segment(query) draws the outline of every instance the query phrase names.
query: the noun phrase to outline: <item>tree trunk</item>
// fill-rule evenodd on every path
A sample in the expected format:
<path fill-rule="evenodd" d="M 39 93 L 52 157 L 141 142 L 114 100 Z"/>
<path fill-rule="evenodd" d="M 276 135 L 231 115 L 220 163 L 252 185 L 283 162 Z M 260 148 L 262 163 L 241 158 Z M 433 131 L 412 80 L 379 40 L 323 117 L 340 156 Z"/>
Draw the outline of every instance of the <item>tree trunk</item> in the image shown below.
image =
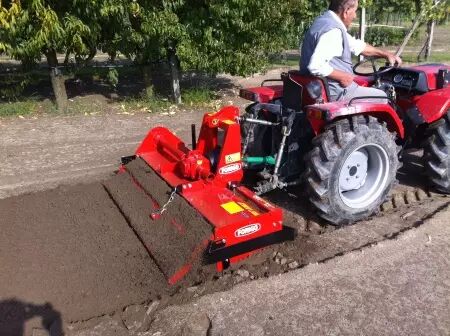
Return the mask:
<path fill-rule="evenodd" d="M 144 82 L 145 88 L 143 94 L 147 99 L 154 97 L 154 88 L 152 72 L 152 66 L 148 65 L 143 65 L 143 72 Z"/>
<path fill-rule="evenodd" d="M 50 68 L 50 77 L 54 94 L 55 96 L 55 100 L 58 111 L 64 112 L 67 110 L 68 100 L 65 84 L 65 79 L 63 75 L 58 67 L 58 62 L 56 52 L 55 50 L 50 50 L 46 55 L 48 64 Z"/>
<path fill-rule="evenodd" d="M 171 47 L 168 48 L 168 53 L 169 63 L 171 71 L 171 82 L 172 96 L 173 100 L 176 104 L 180 104 L 182 103 L 180 86 L 180 64 L 175 48 Z"/>
<path fill-rule="evenodd" d="M 69 65 L 70 57 L 70 52 L 67 52 L 65 56 L 64 62 L 64 66 L 68 66 Z"/>

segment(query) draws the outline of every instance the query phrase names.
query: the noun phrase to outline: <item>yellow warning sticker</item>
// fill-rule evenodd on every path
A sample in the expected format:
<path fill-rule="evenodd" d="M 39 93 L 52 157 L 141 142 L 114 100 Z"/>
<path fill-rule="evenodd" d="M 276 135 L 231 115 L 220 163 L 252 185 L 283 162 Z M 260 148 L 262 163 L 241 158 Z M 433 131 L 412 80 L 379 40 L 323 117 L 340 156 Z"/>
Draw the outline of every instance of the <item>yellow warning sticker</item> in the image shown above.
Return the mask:
<path fill-rule="evenodd" d="M 225 160 L 226 164 L 230 164 L 232 163 L 239 162 L 241 158 L 240 153 L 241 152 L 238 152 L 236 153 L 225 155 Z"/>
<path fill-rule="evenodd" d="M 235 214 L 244 211 L 244 209 L 239 205 L 235 202 L 232 201 L 221 205 L 222 208 L 230 214 Z"/>
<path fill-rule="evenodd" d="M 230 125 L 236 124 L 235 123 L 235 122 L 231 120 L 224 120 L 223 123 Z"/>
<path fill-rule="evenodd" d="M 249 212 L 254 216 L 258 216 L 259 214 L 259 212 L 255 210 L 247 204 L 243 202 L 239 202 L 239 205 L 243 208 Z"/>

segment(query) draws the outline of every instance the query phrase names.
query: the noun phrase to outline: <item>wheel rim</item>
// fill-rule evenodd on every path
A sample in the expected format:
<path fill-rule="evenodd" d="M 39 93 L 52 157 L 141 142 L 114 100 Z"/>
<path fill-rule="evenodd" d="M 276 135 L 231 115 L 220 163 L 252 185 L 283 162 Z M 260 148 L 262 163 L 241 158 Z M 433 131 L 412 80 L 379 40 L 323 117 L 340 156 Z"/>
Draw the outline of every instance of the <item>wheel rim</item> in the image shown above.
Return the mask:
<path fill-rule="evenodd" d="M 349 207 L 358 209 L 367 207 L 378 199 L 385 189 L 388 182 L 390 167 L 388 154 L 384 148 L 376 144 L 366 144 L 356 149 L 348 156 L 340 170 L 339 177 L 339 193 L 342 201 Z"/>

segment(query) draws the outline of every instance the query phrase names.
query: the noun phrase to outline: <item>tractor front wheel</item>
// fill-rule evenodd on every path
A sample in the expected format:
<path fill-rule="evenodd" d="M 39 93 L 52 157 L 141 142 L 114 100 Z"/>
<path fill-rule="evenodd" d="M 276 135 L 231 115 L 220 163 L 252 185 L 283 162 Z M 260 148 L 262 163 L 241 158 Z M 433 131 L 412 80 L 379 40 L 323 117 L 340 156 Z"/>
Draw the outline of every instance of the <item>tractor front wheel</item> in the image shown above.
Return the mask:
<path fill-rule="evenodd" d="M 424 146 L 424 155 L 423 157 L 426 175 L 437 190 L 446 194 L 450 194 L 450 110 L 443 118 L 430 126 L 429 131 L 429 135 Z"/>
<path fill-rule="evenodd" d="M 386 198 L 396 180 L 396 174 L 399 167 L 398 153 L 399 149 L 395 142 L 396 135 L 390 131 L 375 118 L 367 116 L 356 116 L 349 119 L 341 120 L 329 125 L 324 132 L 313 140 L 313 150 L 306 156 L 307 168 L 305 174 L 310 200 L 317 209 L 320 216 L 335 225 L 342 225 L 364 219 L 375 213 Z"/>

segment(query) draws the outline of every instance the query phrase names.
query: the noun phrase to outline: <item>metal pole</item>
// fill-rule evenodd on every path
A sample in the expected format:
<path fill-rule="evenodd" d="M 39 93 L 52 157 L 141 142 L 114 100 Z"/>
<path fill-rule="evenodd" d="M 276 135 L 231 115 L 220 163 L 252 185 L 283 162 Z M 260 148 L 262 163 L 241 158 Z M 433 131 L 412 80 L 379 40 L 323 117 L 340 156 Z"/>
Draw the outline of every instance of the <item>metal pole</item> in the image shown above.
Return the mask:
<path fill-rule="evenodd" d="M 365 41 L 366 28 L 366 8 L 362 6 L 360 16 L 359 35 L 361 40 L 364 41 Z M 364 57 L 363 55 L 359 55 L 359 61 L 361 61 L 365 58 Z"/>

